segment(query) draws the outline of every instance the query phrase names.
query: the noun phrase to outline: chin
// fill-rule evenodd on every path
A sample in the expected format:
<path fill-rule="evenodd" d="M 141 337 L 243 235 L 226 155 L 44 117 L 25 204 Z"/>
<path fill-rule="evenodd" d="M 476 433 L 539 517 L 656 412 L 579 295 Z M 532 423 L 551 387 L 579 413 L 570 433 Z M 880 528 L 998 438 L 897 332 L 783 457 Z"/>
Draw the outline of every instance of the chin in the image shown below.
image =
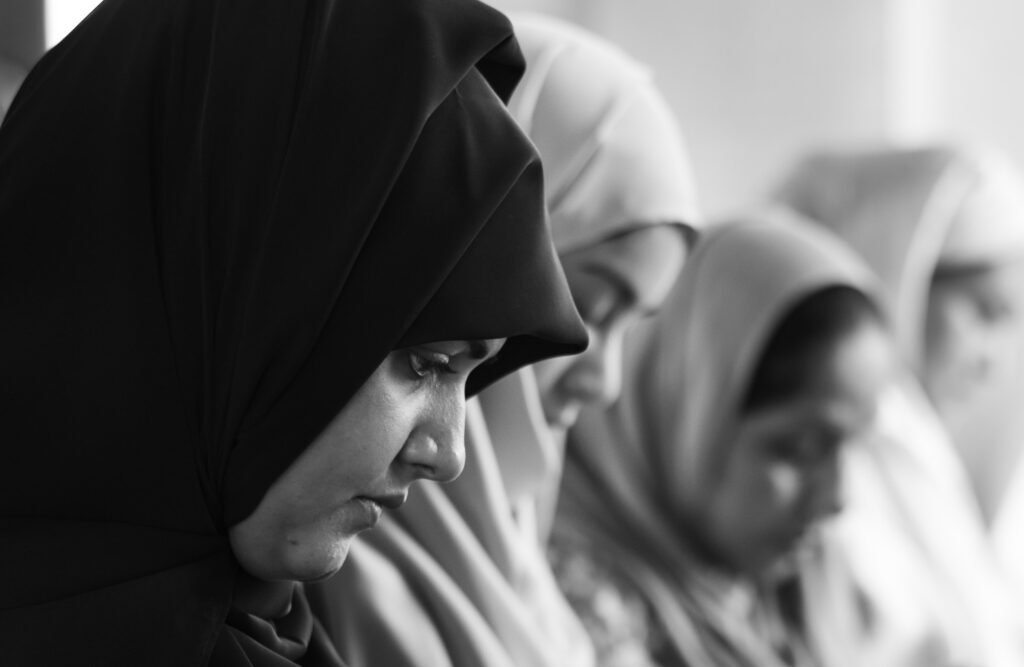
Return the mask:
<path fill-rule="evenodd" d="M 351 542 L 351 537 L 331 545 L 327 545 L 311 553 L 301 553 L 293 554 L 286 566 L 290 579 L 302 582 L 316 582 L 330 577 L 339 571 L 347 558 Z"/>
<path fill-rule="evenodd" d="M 343 564 L 343 562 L 336 566 L 325 570 L 317 574 L 311 574 L 311 575 L 297 580 L 303 583 L 313 583 L 330 578 L 340 570 Z"/>

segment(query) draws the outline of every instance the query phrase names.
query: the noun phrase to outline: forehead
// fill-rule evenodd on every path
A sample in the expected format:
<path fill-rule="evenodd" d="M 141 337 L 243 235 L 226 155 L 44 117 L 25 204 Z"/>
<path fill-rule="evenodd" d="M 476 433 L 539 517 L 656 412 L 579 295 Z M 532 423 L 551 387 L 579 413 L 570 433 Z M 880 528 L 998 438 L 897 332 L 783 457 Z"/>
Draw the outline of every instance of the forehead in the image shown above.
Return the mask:
<path fill-rule="evenodd" d="M 869 322 L 862 325 L 819 353 L 805 386 L 799 392 L 784 400 L 770 403 L 750 414 L 754 417 L 781 423 L 788 420 L 809 421 L 831 425 L 841 429 L 858 429 L 873 417 L 879 398 L 896 378 L 897 363 L 892 341 L 880 324 Z"/>
<path fill-rule="evenodd" d="M 586 272 L 622 281 L 631 291 L 640 293 L 653 288 L 661 288 L 666 281 L 672 282 L 685 261 L 687 245 L 683 229 L 670 225 L 657 225 L 639 229 L 563 254 L 560 259 L 568 277 Z"/>

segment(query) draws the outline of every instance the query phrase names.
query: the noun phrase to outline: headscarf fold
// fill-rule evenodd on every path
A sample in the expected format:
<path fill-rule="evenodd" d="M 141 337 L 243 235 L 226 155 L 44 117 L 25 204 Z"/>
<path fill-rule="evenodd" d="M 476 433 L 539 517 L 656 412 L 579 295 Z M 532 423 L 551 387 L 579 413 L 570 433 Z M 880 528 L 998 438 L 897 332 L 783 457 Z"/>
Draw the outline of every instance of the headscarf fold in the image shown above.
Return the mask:
<path fill-rule="evenodd" d="M 305 604 L 302 587 L 256 582 L 242 575 L 226 539 L 227 528 L 250 514 L 272 482 L 298 457 L 393 349 L 426 341 L 510 337 L 498 358 L 470 377 L 470 392 L 539 357 L 581 350 L 586 338 L 555 255 L 544 215 L 540 165 L 534 150 L 503 108 L 524 65 L 507 18 L 474 0 L 397 0 L 384 6 L 370 0 L 106 0 L 29 74 L 0 131 L 0 384 L 11 456 L 0 472 L 0 628 L 0 653 L 11 664 L 337 664 Z"/>
<path fill-rule="evenodd" d="M 533 373 L 526 368 L 489 388 L 471 409 L 467 427 L 467 468 L 460 479 L 443 487 L 419 487 L 394 520 L 385 521 L 351 552 L 350 560 L 362 569 L 348 569 L 315 590 L 315 605 L 330 608 L 331 633 L 355 665 L 417 665 L 569 667 L 593 663 L 591 643 L 557 587 L 538 536 L 537 505 L 554 496 L 561 468 L 562 446 L 544 421 Z M 648 71 L 612 45 L 573 26 L 542 16 L 515 16 L 513 22 L 527 61 L 527 72 L 508 107 L 529 134 L 544 161 L 553 239 L 562 254 L 644 226 L 666 224 L 689 228 L 699 224 L 690 170 L 679 131 L 664 101 L 654 89 Z M 425 616 L 433 625 L 429 646 L 443 646 L 443 658 L 431 650 L 418 654 L 402 624 L 421 622 Z M 377 579 L 389 586 L 389 598 L 373 594 Z"/>
<path fill-rule="evenodd" d="M 762 667 L 785 664 L 754 621 L 760 603 L 750 596 L 754 586 L 707 563 L 697 553 L 693 512 L 697 500 L 714 482 L 716 465 L 729 455 L 728 430 L 736 418 L 764 346 L 786 312 L 813 293 L 831 286 L 852 287 L 876 301 L 874 281 L 864 266 L 834 238 L 797 219 L 773 211 L 712 227 L 699 241 L 662 311 L 630 336 L 624 358 L 623 394 L 609 410 L 586 409 L 569 436 L 565 473 L 553 535 L 554 543 L 585 551 L 642 597 L 671 645 L 672 664 Z"/>

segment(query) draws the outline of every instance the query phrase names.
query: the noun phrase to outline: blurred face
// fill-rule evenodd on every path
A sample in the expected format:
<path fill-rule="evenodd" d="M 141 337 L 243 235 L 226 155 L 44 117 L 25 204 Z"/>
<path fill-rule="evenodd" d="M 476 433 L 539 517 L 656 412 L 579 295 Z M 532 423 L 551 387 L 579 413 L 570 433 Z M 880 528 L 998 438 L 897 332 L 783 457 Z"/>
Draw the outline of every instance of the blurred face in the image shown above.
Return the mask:
<path fill-rule="evenodd" d="M 228 531 L 232 548 L 241 565 L 252 575 L 263 580 L 315 580 L 332 574 L 342 566 L 353 536 L 375 525 L 384 509 L 395 509 L 404 502 L 409 486 L 417 479 L 449 481 L 460 475 L 464 462 L 465 383 L 471 371 L 500 350 L 503 340 L 451 341 L 432 343 L 392 352 L 317 438 L 270 487 L 253 513 Z"/>
<path fill-rule="evenodd" d="M 821 356 L 818 374 L 801 393 L 741 415 L 723 448 L 725 459 L 714 482 L 709 483 L 696 519 L 703 543 L 712 560 L 734 572 L 756 577 L 797 549 L 810 528 L 841 508 L 840 447 L 862 434 L 873 422 L 878 397 L 891 379 L 893 358 L 888 337 L 877 325 L 863 325 Z"/>
<path fill-rule="evenodd" d="M 587 404 L 611 402 L 619 395 L 623 336 L 632 324 L 657 310 L 665 299 L 685 261 L 686 243 L 680 230 L 666 226 L 654 226 L 641 229 L 562 255 L 561 260 L 575 302 L 590 335 L 590 345 L 583 354 L 543 361 L 534 366 L 547 422 L 554 428 L 567 429 L 574 423 L 581 408 Z"/>
<path fill-rule="evenodd" d="M 1024 345 L 1024 261 L 1013 264 L 980 267 L 937 278 L 933 283 L 930 292 L 925 331 L 925 351 L 921 377 L 926 390 L 949 427 L 956 432 L 978 407 L 978 402 L 990 399 L 987 389 L 1013 380 L 1008 376 L 1022 371 L 1021 356 Z"/>

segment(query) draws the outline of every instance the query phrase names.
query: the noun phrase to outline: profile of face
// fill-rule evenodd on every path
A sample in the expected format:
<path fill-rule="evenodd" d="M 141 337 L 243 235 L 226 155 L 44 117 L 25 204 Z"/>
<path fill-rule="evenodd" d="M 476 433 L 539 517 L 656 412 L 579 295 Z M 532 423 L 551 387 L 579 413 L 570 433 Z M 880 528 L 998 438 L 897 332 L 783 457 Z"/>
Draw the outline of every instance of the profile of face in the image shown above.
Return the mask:
<path fill-rule="evenodd" d="M 687 251 L 685 238 L 679 229 L 671 226 L 661 225 L 641 228 L 564 254 L 560 257 L 574 300 L 590 336 L 589 348 L 580 355 L 545 360 L 534 365 L 544 414 L 550 427 L 563 430 L 572 426 L 582 408 L 589 404 L 609 403 L 617 397 L 621 388 L 621 360 L 624 335 L 634 323 L 658 310 L 668 294 L 685 261 Z"/>
<path fill-rule="evenodd" d="M 447 482 L 460 475 L 464 462 L 465 383 L 471 372 L 499 351 L 505 340 L 443 341 L 392 351 L 311 445 L 276 479 L 252 514 L 229 529 L 229 539 L 236 558 L 247 572 L 259 579 L 312 581 L 331 575 L 343 565 L 352 539 L 360 532 L 374 526 L 385 509 L 395 509 L 403 503 L 410 485 L 419 479 Z"/>
<path fill-rule="evenodd" d="M 861 325 L 816 352 L 810 376 L 794 394 L 757 406 L 739 415 L 722 441 L 723 458 L 708 464 L 715 467 L 695 519 L 702 543 L 712 560 L 729 570 L 756 578 L 799 549 L 813 526 L 842 509 L 841 452 L 844 446 L 862 436 L 874 420 L 879 397 L 891 380 L 894 362 L 890 338 L 880 324 L 872 322 Z"/>
<path fill-rule="evenodd" d="M 1024 348 L 1024 261 L 980 266 L 938 272 L 931 285 L 927 309 L 921 381 L 940 415 L 952 431 L 957 432 L 978 408 L 978 402 L 992 399 L 988 389 L 1012 381 L 1008 374 L 1023 372 L 1021 358 Z"/>

